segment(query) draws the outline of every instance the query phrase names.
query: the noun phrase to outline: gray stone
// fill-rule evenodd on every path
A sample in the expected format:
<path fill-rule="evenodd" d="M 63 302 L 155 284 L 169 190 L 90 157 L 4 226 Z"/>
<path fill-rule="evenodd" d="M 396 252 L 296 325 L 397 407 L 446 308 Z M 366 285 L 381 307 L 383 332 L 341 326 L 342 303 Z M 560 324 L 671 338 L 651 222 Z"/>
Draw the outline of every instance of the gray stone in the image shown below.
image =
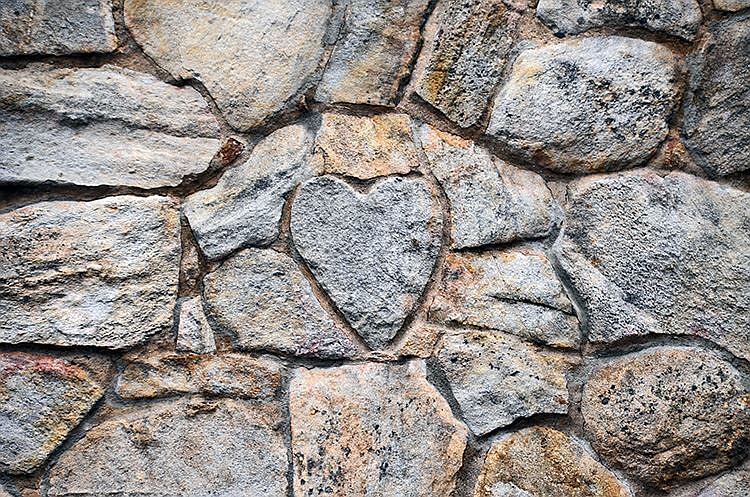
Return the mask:
<path fill-rule="evenodd" d="M 57 69 L 45 65 L 32 65 L 20 70 L 0 70 L 0 183 L 64 183 L 88 186 L 115 185 L 149 188 L 179 185 L 186 176 L 195 175 L 207 170 L 220 145 L 218 124 L 202 96 L 190 87 L 178 88 L 164 83 L 150 75 L 112 66 L 97 68 Z"/>
<path fill-rule="evenodd" d="M 738 11 L 743 9 L 750 8 L 750 0 L 713 0 L 713 4 L 716 9 L 726 11 Z"/>
<path fill-rule="evenodd" d="M 619 358 L 593 372 L 584 388 L 581 409 L 588 435 L 598 453 L 609 463 L 621 468 L 634 477 L 664 489 L 671 487 L 680 481 L 696 479 L 720 472 L 738 463 L 744 456 L 750 440 L 750 395 L 739 372 L 712 352 L 691 347 L 657 347 Z"/>
<path fill-rule="evenodd" d="M 191 352 L 201 354 L 215 351 L 216 349 L 213 331 L 210 326 L 204 312 L 202 302 L 199 297 L 193 297 L 180 302 L 176 341 L 175 346 L 177 351 Z"/>
<path fill-rule="evenodd" d="M 534 173 L 516 168 L 491 155 L 487 150 L 469 141 L 424 125 L 419 128 L 419 138 L 431 169 L 450 201 L 452 246 L 456 248 L 478 247 L 484 245 L 512 242 L 520 239 L 544 237 L 550 233 L 556 222 L 553 213 L 555 206 L 552 196 L 543 179 Z"/>
<path fill-rule="evenodd" d="M 344 13 L 337 41 L 324 72 L 316 93 L 316 99 L 325 103 L 336 102 L 392 106 L 396 104 L 400 85 L 409 75 L 410 65 L 415 57 L 415 52 L 421 39 L 420 28 L 430 0 L 344 0 L 339 7 Z"/>
<path fill-rule="evenodd" d="M 168 2 L 161 0 L 125 0 L 124 5 L 125 21 L 131 33 L 147 55 L 176 78 L 201 80 L 232 127 L 244 131 L 261 124 L 268 117 L 281 111 L 308 88 L 321 63 L 324 52 L 324 41 L 331 11 L 331 0 L 278 0 L 258 2 L 253 0 L 226 0 L 218 3 L 199 0 Z"/>
<path fill-rule="evenodd" d="M 248 160 L 244 163 L 226 171 L 215 187 L 191 195 L 185 200 L 184 211 L 200 247 L 204 254 L 210 259 L 223 258 L 241 247 L 256 246 L 266 246 L 277 240 L 284 199 L 300 182 L 312 176 L 314 171 L 310 163 L 310 155 L 312 151 L 313 134 L 301 123 L 279 129 L 257 144 Z"/>
<path fill-rule="evenodd" d="M 704 488 L 701 491 L 696 497 L 747 497 L 750 490 L 750 460 L 743 465 L 743 466 L 720 477 Z"/>
<path fill-rule="evenodd" d="M 123 413 L 90 429 L 84 437 L 64 453 L 50 471 L 48 497 L 92 497 L 106 495 L 123 495 L 144 497 L 179 496 L 207 497 L 212 496 L 261 497 L 286 495 L 288 458 L 281 427 L 281 411 L 274 405 L 259 405 L 237 400 L 199 401 L 183 400 L 164 404 L 147 406 Z"/>
<path fill-rule="evenodd" d="M 708 24 L 708 33 L 704 42 L 689 59 L 690 85 L 685 101 L 684 135 L 686 144 L 696 162 L 710 175 L 716 177 L 749 170 L 750 164 L 750 15 Z"/>
<path fill-rule="evenodd" d="M 309 283 L 290 257 L 272 250 L 246 249 L 231 258 L 204 278 L 204 296 L 209 317 L 222 329 L 232 334 L 236 339 L 236 345 L 243 350 L 271 351 L 300 356 L 310 356 L 329 359 L 351 357 L 358 353 L 358 349 L 346 332 L 327 314 L 313 293 Z"/>
<path fill-rule="evenodd" d="M 551 264 L 544 252 L 530 247 L 480 253 L 452 253 L 447 256 L 439 288 L 429 307 L 429 318 L 441 322 L 497 330 L 539 343 L 562 348 L 577 348 L 580 344 L 580 331 L 573 309 Z"/>
<path fill-rule="evenodd" d="M 631 38 L 611 36 L 587 38 L 526 50 L 518 56 L 507 80 L 496 97 L 488 131 L 514 155 L 558 172 L 581 173 L 615 169 L 638 165 L 646 161 L 667 135 L 669 117 L 678 98 L 677 78 L 678 74 L 677 59 L 668 48 L 658 44 Z"/>
<path fill-rule="evenodd" d="M 518 419 L 541 413 L 567 413 L 569 404 L 566 375 L 572 370 L 575 363 L 574 356 L 546 350 L 525 343 L 515 337 L 495 332 L 465 330 L 446 334 L 442 339 L 437 356 L 439 366 L 445 376 L 460 407 L 464 420 L 476 435 L 481 436 L 501 427 L 509 425 Z"/>
<path fill-rule="evenodd" d="M 646 170 L 603 177 L 584 178 L 569 185 L 566 210 L 567 214 L 564 232 L 555 249 L 555 254 L 573 287 L 587 322 L 590 343 L 610 343 L 632 336 L 655 334 L 693 335 L 714 341 L 741 358 L 750 359 L 750 203 L 750 194 L 682 173 L 672 173 L 662 178 L 653 172 Z"/>
<path fill-rule="evenodd" d="M 392 176 L 378 183 L 366 194 L 360 193 L 343 181 L 329 175 L 308 181 L 302 186 L 293 203 L 291 217 L 291 229 L 295 246 L 321 285 L 353 327 L 372 348 L 384 347 L 402 326 L 407 316 L 417 303 L 434 268 L 440 244 L 441 221 L 437 204 L 423 181 Z"/>
<path fill-rule="evenodd" d="M 36 54 L 64 55 L 82 53 L 113 52 L 117 47 L 117 40 L 112 12 L 111 0 L 4 0 L 0 5 L 0 56 L 12 56 Z"/>
<path fill-rule="evenodd" d="M 88 364 L 41 354 L 18 352 L 1 352 L 0 357 L 0 471 L 12 473 L 29 473 L 43 464 L 52 451 L 62 443 L 70 432 L 103 395 L 105 379 L 91 370 L 97 367 L 105 372 L 108 367 L 104 364 Z"/>
<path fill-rule="evenodd" d="M 0 497 L 14 497 L 2 486 L 0 486 Z"/>
<path fill-rule="evenodd" d="M 636 27 L 659 33 L 664 33 L 692 41 L 696 36 L 702 20 L 700 5 L 696 0 L 653 0 L 624 2 L 620 0 L 606 0 L 598 2 L 582 2 L 578 0 L 539 0 L 536 11 L 537 16 L 558 35 L 577 34 L 593 28 L 604 27 Z"/>
<path fill-rule="evenodd" d="M 291 440 L 294 465 L 294 497 L 306 497 L 310 495 L 430 497 L 451 495 L 456 483 L 456 474 L 461 466 L 467 433 L 465 427 L 453 417 L 449 405 L 426 379 L 426 370 L 422 360 L 399 365 L 370 363 L 312 370 L 298 369 L 291 382 L 290 389 Z"/>
<path fill-rule="evenodd" d="M 37 203 L 0 214 L 0 251 L 3 260 L 0 269 L 0 343 L 31 343 L 70 346 L 93 346 L 120 349 L 144 342 L 148 337 L 170 328 L 177 296 L 180 244 L 180 228 L 176 202 L 165 197 L 116 196 L 88 202 L 61 201 Z"/>

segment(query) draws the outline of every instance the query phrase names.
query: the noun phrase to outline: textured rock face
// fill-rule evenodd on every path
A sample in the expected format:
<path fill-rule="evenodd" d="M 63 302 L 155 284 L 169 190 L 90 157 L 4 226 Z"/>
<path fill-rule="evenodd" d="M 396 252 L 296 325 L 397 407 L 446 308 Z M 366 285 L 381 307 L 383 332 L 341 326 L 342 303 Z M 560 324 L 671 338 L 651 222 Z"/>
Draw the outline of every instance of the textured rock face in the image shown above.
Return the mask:
<path fill-rule="evenodd" d="M 117 48 L 117 44 L 111 0 L 4 0 L 0 6 L 0 56 L 39 54 L 52 54 L 56 55 L 80 53 L 111 52 Z"/>
<path fill-rule="evenodd" d="M 180 306 L 176 342 L 176 350 L 198 353 L 214 352 L 216 348 L 213 332 L 208 322 L 204 312 L 201 299 L 196 297 L 182 301 Z"/>
<path fill-rule="evenodd" d="M 587 38 L 524 51 L 517 58 L 508 78 L 495 100 L 488 132 L 519 157 L 560 172 L 590 172 L 622 168 L 643 163 L 667 135 L 667 120 L 678 98 L 676 58 L 666 47 L 641 40 L 613 36 Z"/>
<path fill-rule="evenodd" d="M 325 176 L 308 181 L 302 186 L 292 206 L 291 228 L 295 246 L 321 285 L 357 332 L 374 348 L 385 346 L 400 328 L 420 297 L 434 267 L 440 243 L 441 220 L 436 202 L 423 181 L 403 178 L 388 178 L 376 184 L 365 194 L 359 193 L 346 183 L 333 177 Z"/>
<path fill-rule="evenodd" d="M 747 193 L 680 173 L 673 173 L 663 178 L 648 170 L 577 181 L 568 187 L 567 220 L 562 239 L 556 251 L 560 263 L 575 288 L 587 319 L 590 342 L 615 342 L 627 336 L 654 334 L 695 335 L 714 341 L 742 358 L 750 358 L 750 253 L 750 197 Z"/>
<path fill-rule="evenodd" d="M 743 466 L 720 477 L 706 486 L 698 493 L 696 497 L 742 497 L 747 494 L 750 484 L 750 465 L 747 461 Z"/>
<path fill-rule="evenodd" d="M 558 352 L 549 352 L 524 343 L 517 338 L 499 333 L 466 330 L 461 333 L 449 333 L 443 337 L 437 355 L 439 366 L 449 383 L 467 424 L 476 435 L 483 435 L 497 428 L 509 425 L 517 419 L 540 413 L 568 413 L 568 396 L 566 376 L 573 366 L 573 358 Z"/>
<path fill-rule="evenodd" d="M 152 76 L 113 66 L 99 68 L 57 69 L 42 65 L 32 65 L 25 69 L 0 71 L 0 183 L 67 183 L 87 186 L 116 185 L 150 188 L 178 185 L 184 177 L 205 171 L 219 147 L 219 126 L 201 95 L 190 87 L 178 88 L 165 84 Z"/>
<path fill-rule="evenodd" d="M 424 363 L 416 361 L 401 365 L 368 364 L 313 370 L 299 369 L 292 380 L 290 388 L 290 403 L 294 476 L 294 496 L 299 497 L 322 494 L 338 497 L 351 496 L 378 496 L 429 497 L 450 495 L 455 485 L 455 477 L 461 463 L 466 442 L 466 429 L 451 416 L 449 405 L 426 380 Z"/>
<path fill-rule="evenodd" d="M 430 166 L 450 201 L 451 221 L 451 235 L 453 247 L 462 248 L 509 242 L 525 238 L 536 238 L 548 235 L 554 225 L 552 197 L 542 178 L 531 172 L 518 169 L 505 163 L 474 143 L 424 125 L 419 130 L 419 137 Z"/>
<path fill-rule="evenodd" d="M 345 332 L 331 318 L 321 306 L 304 276 L 290 257 L 272 250 L 247 249 L 232 257 L 204 279 L 204 295 L 209 316 L 223 329 L 235 336 L 237 346 L 246 350 L 270 350 L 286 354 L 327 358 L 351 357 L 356 354 L 358 349 Z"/>
<path fill-rule="evenodd" d="M 310 163 L 310 154 L 312 150 L 313 135 L 305 126 L 298 124 L 280 129 L 264 139 L 255 147 L 251 156 L 246 162 L 227 171 L 213 188 L 190 195 L 185 202 L 184 211 L 203 253 L 211 260 L 224 257 L 241 247 L 269 245 L 278 238 L 280 220 L 285 198 L 300 182 L 312 176 L 313 169 Z"/>
<path fill-rule="evenodd" d="M 540 250 L 525 247 L 478 254 L 451 253 L 447 256 L 440 287 L 429 308 L 430 318 L 441 322 L 497 330 L 529 340 L 555 347 L 576 348 L 580 343 L 580 333 L 571 303 L 566 296 L 547 256 Z"/>
<path fill-rule="evenodd" d="M 18 352 L 1 352 L 0 357 L 0 471 L 14 473 L 28 473 L 40 466 L 104 393 L 104 380 L 83 364 L 47 355 Z"/>
<path fill-rule="evenodd" d="M 608 461 L 640 479 L 660 487 L 668 487 L 681 480 L 702 478 L 725 469 L 740 461 L 750 441 L 750 396 L 738 371 L 711 352 L 687 347 L 659 347 L 618 359 L 594 372 L 585 387 L 581 406 L 586 428 L 598 453 Z"/>
<path fill-rule="evenodd" d="M 287 103 L 308 86 L 321 61 L 324 50 L 324 39 L 331 9 L 330 0 L 279 0 L 264 2 L 245 0 L 230 0 L 219 3 L 200 1 L 125 0 L 124 4 L 125 20 L 130 31 L 149 57 L 175 77 L 183 79 L 196 78 L 204 84 L 231 126 L 240 130 L 246 130 L 260 124 L 267 117 L 284 109 Z"/>
<path fill-rule="evenodd" d="M 395 105 L 400 85 L 409 74 L 409 66 L 414 58 L 420 35 L 420 30 L 429 0 L 346 0 L 338 7 L 343 10 L 343 23 L 339 29 L 338 38 L 316 93 L 316 99 L 323 102 L 342 102 L 389 106 Z"/>
<path fill-rule="evenodd" d="M 87 202 L 58 201 L 37 203 L 0 214 L 0 316 L 0 343 L 29 343 L 123 348 L 139 343 L 159 331 L 170 328 L 177 293 L 179 254 L 179 221 L 175 202 L 165 197 L 118 196 Z"/>
<path fill-rule="evenodd" d="M 603 26 L 620 27 L 626 26 L 643 28 L 651 31 L 665 33 L 688 40 L 695 38 L 702 19 L 700 6 L 696 0 L 678 0 L 635 2 L 624 2 L 616 0 L 605 0 L 601 2 L 581 2 L 577 0 L 539 0 L 536 12 L 538 17 L 558 34 L 571 34 L 580 33 L 589 29 Z"/>
<path fill-rule="evenodd" d="M 720 10 L 727 11 L 738 11 L 750 7 L 750 1 L 746 0 L 713 0 L 713 4 L 715 8 Z"/>
<path fill-rule="evenodd" d="M 691 81 L 685 104 L 685 127 L 686 143 L 696 161 L 712 176 L 722 176 L 750 169 L 750 82 L 750 14 L 742 17 L 709 24 L 708 38 L 690 60 Z"/>
<path fill-rule="evenodd" d="M 522 497 L 526 496 L 543 497 L 631 497 L 630 493 L 617 479 L 613 474 L 600 464 L 578 443 L 563 433 L 550 428 L 537 427 L 526 429 L 513 433 L 494 443 L 486 456 L 473 497 Z"/>
<path fill-rule="evenodd" d="M 187 495 L 202 497 L 217 495 L 248 497 L 282 496 L 286 494 L 288 458 L 279 426 L 279 413 L 276 407 L 254 405 L 243 401 L 223 400 L 208 402 L 181 401 L 144 408 L 105 422 L 92 429 L 60 458 L 50 472 L 48 495 L 90 497 L 115 494 L 144 496 Z"/>

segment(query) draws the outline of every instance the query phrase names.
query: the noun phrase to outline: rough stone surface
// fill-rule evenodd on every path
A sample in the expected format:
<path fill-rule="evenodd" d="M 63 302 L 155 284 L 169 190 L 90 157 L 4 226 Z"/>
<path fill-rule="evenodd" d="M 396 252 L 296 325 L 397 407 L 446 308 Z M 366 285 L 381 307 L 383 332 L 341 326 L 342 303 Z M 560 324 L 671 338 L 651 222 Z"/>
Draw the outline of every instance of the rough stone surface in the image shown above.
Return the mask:
<path fill-rule="evenodd" d="M 193 297 L 183 301 L 180 305 L 176 342 L 176 350 L 181 351 L 192 352 L 200 354 L 215 351 L 216 349 L 213 331 L 210 326 L 204 312 L 201 299 L 197 297 Z"/>
<path fill-rule="evenodd" d="M 411 119 L 406 114 L 383 114 L 372 116 L 354 116 L 332 113 L 324 113 L 322 119 L 322 123 L 315 142 L 315 159 L 324 173 L 337 174 L 363 179 L 368 179 L 393 174 L 406 174 L 419 167 L 416 149 L 412 138 Z"/>
<path fill-rule="evenodd" d="M 695 38 L 702 19 L 700 6 L 696 0 L 651 0 L 643 2 L 623 2 L 619 0 L 606 0 L 598 2 L 583 2 L 576 0 L 540 0 L 536 10 L 537 16 L 557 34 L 563 35 L 580 33 L 592 28 L 603 27 L 636 27 L 667 34 L 690 40 Z"/>
<path fill-rule="evenodd" d="M 713 0 L 713 4 L 716 9 L 726 11 L 738 11 L 746 8 L 750 8 L 750 0 Z"/>
<path fill-rule="evenodd" d="M 6 489 L 1 486 L 0 487 L 0 497 L 13 497 Z"/>
<path fill-rule="evenodd" d="M 434 267 L 440 244 L 441 221 L 437 205 L 424 182 L 405 178 L 388 178 L 373 186 L 367 194 L 359 193 L 346 183 L 330 175 L 308 181 L 302 186 L 292 206 L 291 228 L 295 246 L 321 285 L 350 323 L 371 347 L 380 348 L 387 344 L 400 328 L 420 297 Z"/>
<path fill-rule="evenodd" d="M 744 386 L 739 372 L 712 352 L 689 347 L 658 347 L 618 359 L 594 371 L 584 389 L 581 407 L 586 429 L 597 452 L 607 461 L 623 469 L 635 477 L 659 487 L 666 488 L 681 480 L 696 479 L 719 472 L 739 462 L 744 456 L 750 440 L 750 394 Z"/>
<path fill-rule="evenodd" d="M 90 497 L 105 495 L 134 495 L 146 497 L 171 495 L 261 497 L 286 495 L 288 457 L 280 427 L 280 412 L 274 405 L 260 406 L 237 400 L 191 402 L 184 400 L 166 404 L 145 407 L 104 422 L 87 432 L 85 436 L 61 456 L 50 472 L 48 496 L 53 497 L 63 496 Z"/>
<path fill-rule="evenodd" d="M 559 172 L 588 172 L 617 169 L 640 164 L 646 161 L 667 135 L 667 120 L 677 100 L 677 60 L 670 50 L 658 44 L 631 38 L 612 36 L 586 38 L 523 51 L 517 58 L 508 78 L 495 100 L 488 132 L 513 153 L 524 159 Z"/>
<path fill-rule="evenodd" d="M 171 1 L 155 0 L 125 0 L 124 5 L 125 21 L 132 34 L 147 55 L 176 78 L 187 79 L 196 78 L 205 85 L 230 125 L 243 131 L 259 125 L 266 118 L 284 109 L 288 103 L 309 86 L 324 54 L 324 40 L 331 10 L 331 0 L 279 0 L 259 2 L 250 0 L 227 0 L 220 2 L 206 2 L 202 0 Z"/>
<path fill-rule="evenodd" d="M 519 16 L 506 8 L 504 0 L 472 0 L 467 2 L 445 2 L 434 29 L 435 34 L 426 44 L 426 54 L 421 56 L 420 65 L 425 65 L 418 77 L 416 93 L 458 125 L 464 127 L 474 126 L 479 123 L 500 80 L 507 61 L 508 53 L 514 41 Z"/>
<path fill-rule="evenodd" d="M 447 403 L 427 380 L 423 361 L 414 361 L 399 366 L 371 363 L 324 369 L 297 370 L 290 387 L 290 401 L 292 449 L 294 465 L 294 496 L 299 497 L 324 494 L 336 497 L 355 496 L 385 496 L 422 497 L 446 496 L 451 494 L 466 444 L 466 428 L 454 419 Z"/>
<path fill-rule="evenodd" d="M 175 202 L 165 197 L 116 196 L 88 202 L 61 201 L 37 203 L 0 214 L 0 322 L 0 343 L 29 343 L 123 348 L 142 342 L 155 333 L 170 328 L 177 294 L 180 243 L 178 214 Z"/>
<path fill-rule="evenodd" d="M 316 99 L 323 102 L 341 102 L 390 106 L 395 105 L 401 84 L 409 74 L 409 67 L 413 60 L 420 38 L 420 28 L 430 0 L 346 0 L 339 6 L 344 12 L 337 43 L 329 59 L 316 93 Z"/>
<path fill-rule="evenodd" d="M 347 334 L 325 311 L 313 293 L 309 283 L 290 257 L 272 250 L 246 249 L 225 262 L 215 271 L 207 275 L 204 280 L 204 294 L 208 314 L 220 328 L 232 334 L 239 348 L 247 350 L 273 351 L 286 354 L 333 359 L 357 355 L 358 349 Z"/>
<path fill-rule="evenodd" d="M 401 340 L 394 344 L 394 352 L 397 357 L 415 357 L 427 359 L 433 356 L 440 340 L 445 332 L 443 327 L 423 322 L 415 322 L 406 330 Z"/>
<path fill-rule="evenodd" d="M 1 352 L 0 357 L 0 471 L 14 473 L 28 473 L 41 466 L 53 450 L 64 441 L 69 432 L 76 426 L 104 393 L 104 383 L 98 375 L 90 372 L 86 365 L 48 355 L 19 352 Z"/>
<path fill-rule="evenodd" d="M 201 249 L 210 260 L 224 257 L 241 247 L 269 245 L 277 239 L 285 197 L 302 181 L 312 176 L 314 171 L 310 163 L 313 139 L 312 133 L 303 125 L 295 124 L 276 131 L 257 144 L 249 159 L 244 163 L 226 171 L 215 187 L 190 195 L 185 202 L 184 211 Z"/>
<path fill-rule="evenodd" d="M 117 48 L 117 40 L 112 12 L 111 0 L 4 0 L 0 5 L 0 56 L 8 56 L 38 54 L 48 54 L 57 55 L 83 53 L 110 52 Z"/>
<path fill-rule="evenodd" d="M 629 336 L 656 334 L 694 335 L 714 341 L 739 356 L 750 360 L 750 204 L 750 194 L 681 173 L 672 173 L 662 178 L 649 170 L 586 179 L 568 185 L 567 220 L 563 235 L 555 253 L 577 294 L 588 326 L 590 342 L 614 342 Z"/>
<path fill-rule="evenodd" d="M 551 194 L 541 177 L 534 173 L 516 168 L 491 155 L 487 150 L 469 141 L 437 130 L 424 124 L 419 130 L 419 138 L 431 169 L 450 201 L 452 246 L 456 248 L 476 247 L 489 244 L 505 243 L 526 238 L 538 238 L 548 235 L 555 225 L 554 204 Z"/>
<path fill-rule="evenodd" d="M 690 59 L 690 88 L 686 95 L 684 130 L 687 145 L 697 163 L 713 176 L 722 176 L 750 169 L 750 14 L 739 18 L 733 18 L 709 24 L 707 39 Z"/>
<path fill-rule="evenodd" d="M 465 330 L 447 334 L 443 337 L 437 355 L 438 362 L 462 411 L 463 419 L 475 434 L 483 435 L 497 428 L 509 425 L 518 419 L 541 413 L 568 413 L 568 395 L 566 375 L 574 364 L 573 356 L 544 350 L 524 343 L 513 336 L 490 332 Z"/>
<path fill-rule="evenodd" d="M 744 466 L 735 470 L 725 474 L 714 481 L 700 491 L 696 497 L 746 497 L 750 491 L 750 463 L 746 462 Z"/>
<path fill-rule="evenodd" d="M 511 433 L 493 444 L 485 458 L 473 497 L 504 497 L 508 495 L 507 487 L 518 489 L 516 494 L 510 492 L 510 496 L 559 497 L 630 497 L 631 493 L 617 479 L 612 473 L 599 463 L 578 443 L 563 433 L 553 429 L 544 427 L 534 427 Z"/>
<path fill-rule="evenodd" d="M 545 253 L 530 247 L 480 253 L 451 253 L 447 257 L 439 289 L 429 306 L 429 318 L 439 322 L 497 330 L 539 343 L 562 348 L 577 348 L 580 344 L 580 332 L 572 306 Z"/>
<path fill-rule="evenodd" d="M 87 186 L 116 185 L 150 188 L 178 185 L 186 176 L 198 174 L 208 169 L 212 158 L 219 149 L 219 127 L 206 102 L 198 92 L 189 87 L 178 88 L 164 83 L 149 75 L 111 66 L 98 68 L 58 69 L 43 65 L 31 65 L 24 69 L 0 71 L 0 183 L 67 183 Z"/>

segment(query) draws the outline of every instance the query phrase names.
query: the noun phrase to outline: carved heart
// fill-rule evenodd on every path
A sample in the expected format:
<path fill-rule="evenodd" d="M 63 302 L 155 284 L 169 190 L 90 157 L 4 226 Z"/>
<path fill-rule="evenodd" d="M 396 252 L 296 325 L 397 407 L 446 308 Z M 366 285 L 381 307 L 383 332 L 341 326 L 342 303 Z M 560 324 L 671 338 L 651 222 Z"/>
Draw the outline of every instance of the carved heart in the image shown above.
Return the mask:
<path fill-rule="evenodd" d="M 395 335 L 421 295 L 434 267 L 440 245 L 441 219 L 438 206 L 424 183 L 420 180 L 392 177 L 381 181 L 366 194 L 359 193 L 343 181 L 331 176 L 323 176 L 309 181 L 302 186 L 293 204 L 291 216 L 291 231 L 296 248 L 322 286 L 352 326 L 372 348 L 384 347 Z"/>

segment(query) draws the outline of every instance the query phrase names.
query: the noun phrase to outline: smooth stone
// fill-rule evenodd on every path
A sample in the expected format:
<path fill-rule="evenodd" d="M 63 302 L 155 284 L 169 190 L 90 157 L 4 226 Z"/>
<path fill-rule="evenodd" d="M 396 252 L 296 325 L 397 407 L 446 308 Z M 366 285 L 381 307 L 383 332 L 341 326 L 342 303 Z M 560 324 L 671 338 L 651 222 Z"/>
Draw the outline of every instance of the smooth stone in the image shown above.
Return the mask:
<path fill-rule="evenodd" d="M 90 346 L 121 349 L 145 342 L 153 334 L 171 329 L 172 314 L 177 298 L 180 251 L 180 225 L 176 201 L 166 197 L 115 196 L 92 201 L 56 201 L 36 203 L 0 214 L 0 252 L 5 260 L 0 269 L 0 343 L 22 344 L 27 343 L 67 346 Z"/>
<path fill-rule="evenodd" d="M 35 64 L 19 70 L 0 70 L 0 183 L 71 184 L 86 186 L 128 186 L 142 188 L 154 188 L 179 185 L 185 178 L 205 172 L 220 147 L 218 123 L 201 95 L 190 87 L 175 88 L 149 75 L 117 67 L 58 69 L 42 64 Z"/>
<path fill-rule="evenodd" d="M 317 369 L 298 369 L 291 380 L 289 404 L 291 419 L 291 436 L 294 490 L 295 497 L 323 494 L 335 496 L 377 496 L 430 497 L 451 495 L 456 483 L 456 474 L 461 466 L 467 435 L 465 427 L 453 417 L 449 405 L 426 379 L 426 370 L 423 361 L 414 361 L 404 364 L 392 365 L 372 363 Z"/>
<path fill-rule="evenodd" d="M 678 99 L 678 59 L 669 49 L 656 43 L 626 37 L 611 36 L 579 39 L 526 50 L 519 54 L 506 81 L 495 99 L 488 133 L 513 154 L 532 163 L 563 173 L 586 173 L 618 169 L 639 165 L 647 161 L 667 135 L 669 117 Z"/>
<path fill-rule="evenodd" d="M 395 336 L 418 301 L 433 271 L 440 246 L 441 219 L 438 205 L 423 180 L 390 177 L 379 182 L 366 193 L 360 193 L 348 184 L 332 176 L 324 176 L 307 181 L 300 189 L 292 205 L 291 230 L 295 246 L 317 280 L 352 326 L 372 348 L 382 348 Z"/>
<path fill-rule="evenodd" d="M 177 351 L 201 354 L 216 351 L 216 346 L 213 331 L 210 326 L 204 312 L 202 302 L 199 297 L 193 297 L 180 302 L 177 331 L 175 347 Z"/>

